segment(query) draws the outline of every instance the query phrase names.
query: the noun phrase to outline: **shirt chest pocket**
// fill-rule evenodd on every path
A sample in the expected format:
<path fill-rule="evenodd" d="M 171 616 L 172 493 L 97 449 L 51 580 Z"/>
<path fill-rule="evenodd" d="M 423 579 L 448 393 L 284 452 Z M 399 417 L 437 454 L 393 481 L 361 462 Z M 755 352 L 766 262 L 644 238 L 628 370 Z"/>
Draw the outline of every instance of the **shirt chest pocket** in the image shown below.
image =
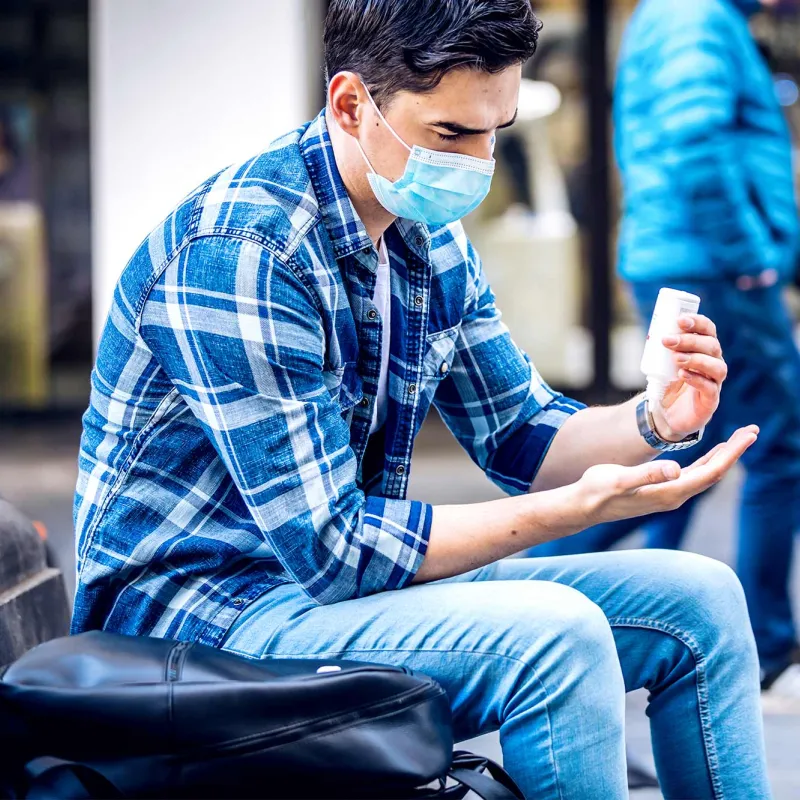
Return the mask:
<path fill-rule="evenodd" d="M 422 373 L 423 389 L 434 391 L 439 382 L 448 376 L 452 367 L 456 350 L 456 343 L 459 332 L 459 326 L 457 325 L 449 329 L 432 333 L 427 336 L 425 355 L 423 361 Z"/>

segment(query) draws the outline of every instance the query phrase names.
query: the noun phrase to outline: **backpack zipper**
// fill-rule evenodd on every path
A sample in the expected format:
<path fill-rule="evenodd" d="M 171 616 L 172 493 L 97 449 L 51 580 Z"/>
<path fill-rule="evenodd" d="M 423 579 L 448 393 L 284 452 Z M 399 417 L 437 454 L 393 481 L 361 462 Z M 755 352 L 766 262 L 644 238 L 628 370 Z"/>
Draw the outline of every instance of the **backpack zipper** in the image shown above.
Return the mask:
<path fill-rule="evenodd" d="M 189 642 L 178 642 L 175 646 L 169 653 L 167 661 L 165 678 L 167 682 L 171 683 L 180 680 L 183 665 L 185 661 L 188 651 L 193 644 Z"/>

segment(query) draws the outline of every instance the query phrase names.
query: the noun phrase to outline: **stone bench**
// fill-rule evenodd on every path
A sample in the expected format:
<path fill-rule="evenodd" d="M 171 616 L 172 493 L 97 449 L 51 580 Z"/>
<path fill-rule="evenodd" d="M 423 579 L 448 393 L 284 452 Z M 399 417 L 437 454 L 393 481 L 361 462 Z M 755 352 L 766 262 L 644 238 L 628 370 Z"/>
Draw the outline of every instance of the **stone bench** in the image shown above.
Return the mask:
<path fill-rule="evenodd" d="M 33 524 L 16 509 L 0 498 L 0 665 L 8 664 L 39 643 L 68 633 L 70 615 L 63 578 L 60 571 L 48 565 L 45 543 Z"/>

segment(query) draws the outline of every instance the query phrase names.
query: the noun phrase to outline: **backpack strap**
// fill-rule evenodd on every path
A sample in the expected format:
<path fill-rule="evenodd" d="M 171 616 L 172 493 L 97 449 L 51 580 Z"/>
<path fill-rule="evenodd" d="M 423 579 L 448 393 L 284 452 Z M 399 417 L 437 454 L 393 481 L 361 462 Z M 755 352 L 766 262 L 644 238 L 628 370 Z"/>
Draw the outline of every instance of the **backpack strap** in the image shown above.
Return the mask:
<path fill-rule="evenodd" d="M 39 757 L 29 762 L 25 767 L 26 791 L 23 797 L 27 800 L 94 800 L 98 798 L 113 800 L 124 796 L 114 784 L 97 771 L 83 764 L 50 757 Z"/>
<path fill-rule="evenodd" d="M 83 764 L 50 757 L 41 757 L 31 761 L 25 766 L 26 792 L 21 797 L 27 800 L 115 800 L 125 797 L 114 784 L 97 771 Z M 472 791 L 484 800 L 525 800 L 522 792 L 504 769 L 490 759 L 464 751 L 456 751 L 453 756 L 453 763 L 447 775 L 462 786 Z M 430 797 L 463 797 L 463 792 L 444 789 Z"/>
<path fill-rule="evenodd" d="M 453 762 L 448 775 L 457 782 L 467 787 L 484 800 L 524 800 L 524 796 L 518 786 L 502 767 L 490 759 L 473 754 L 467 751 L 456 751 L 453 756 Z"/>

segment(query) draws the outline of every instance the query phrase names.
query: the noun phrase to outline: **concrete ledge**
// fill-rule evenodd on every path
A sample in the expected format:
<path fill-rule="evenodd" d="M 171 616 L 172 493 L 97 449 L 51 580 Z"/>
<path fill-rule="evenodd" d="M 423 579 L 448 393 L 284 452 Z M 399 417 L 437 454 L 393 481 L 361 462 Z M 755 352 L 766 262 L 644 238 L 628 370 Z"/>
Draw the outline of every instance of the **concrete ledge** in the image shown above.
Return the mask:
<path fill-rule="evenodd" d="M 45 641 L 65 635 L 69 632 L 69 615 L 63 578 L 58 570 L 48 569 L 27 581 L 19 587 L 0 596 L 0 663 L 5 664 L 11 663 L 33 647 Z"/>
<path fill-rule="evenodd" d="M 8 664 L 39 643 L 67 634 L 69 627 L 69 611 L 63 578 L 59 570 L 48 566 L 45 544 L 29 520 L 7 502 L 0 500 L 0 665 Z"/>
<path fill-rule="evenodd" d="M 29 576 L 37 573 L 46 568 L 46 555 L 44 543 L 30 520 L 5 500 L 0 499 L 0 593 L 4 592 Z"/>

